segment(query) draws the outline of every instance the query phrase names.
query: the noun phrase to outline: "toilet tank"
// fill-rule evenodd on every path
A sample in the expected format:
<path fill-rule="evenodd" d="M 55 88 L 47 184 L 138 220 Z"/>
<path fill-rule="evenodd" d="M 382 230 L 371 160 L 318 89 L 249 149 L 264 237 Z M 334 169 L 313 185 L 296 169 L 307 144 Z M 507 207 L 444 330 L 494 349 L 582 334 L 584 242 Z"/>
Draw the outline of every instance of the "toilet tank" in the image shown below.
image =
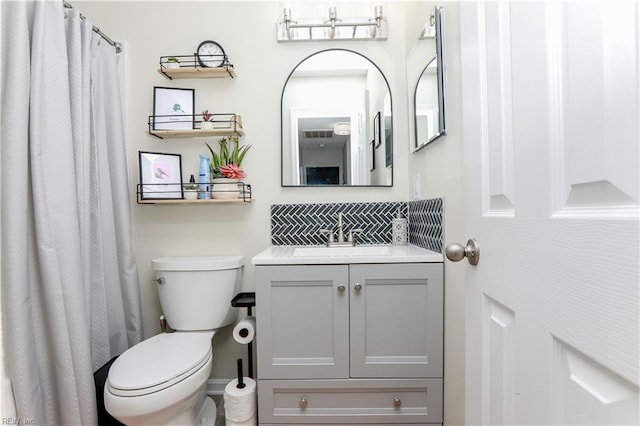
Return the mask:
<path fill-rule="evenodd" d="M 241 288 L 243 256 L 215 256 L 213 257 L 160 257 L 152 260 L 152 267 L 162 309 L 168 324 L 172 329 L 182 331 L 213 330 L 233 323 L 236 318 L 236 310 L 232 308 L 230 302 Z"/>

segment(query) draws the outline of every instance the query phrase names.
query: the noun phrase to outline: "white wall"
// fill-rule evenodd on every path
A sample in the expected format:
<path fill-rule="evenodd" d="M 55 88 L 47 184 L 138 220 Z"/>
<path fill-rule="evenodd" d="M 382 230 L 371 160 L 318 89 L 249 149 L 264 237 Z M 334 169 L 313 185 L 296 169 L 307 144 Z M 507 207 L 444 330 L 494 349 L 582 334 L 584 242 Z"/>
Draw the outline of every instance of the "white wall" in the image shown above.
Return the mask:
<path fill-rule="evenodd" d="M 462 129 L 460 47 L 459 32 L 459 5 L 453 2 L 443 2 L 444 12 L 444 43 L 446 70 L 446 111 L 447 135 L 436 140 L 417 152 L 410 155 L 408 175 L 410 190 L 413 195 L 414 180 L 419 174 L 422 198 L 443 197 L 445 201 L 444 206 L 444 226 L 445 244 L 452 242 L 465 243 L 470 236 L 466 234 L 463 211 L 463 190 L 464 174 Z M 464 424 L 465 328 L 465 265 L 445 261 L 445 395 L 445 419 L 447 424 Z M 413 92 L 422 69 L 426 66 L 426 60 L 422 63 L 411 54 L 407 70 L 409 94 L 406 99 L 413 106 Z M 430 49 L 436 49 L 433 45 L 426 45 L 427 40 L 421 40 L 422 46 L 412 46 L 413 51 L 423 51 L 427 53 L 426 58 L 432 58 Z M 412 122 L 409 131 L 412 147 L 415 139 L 413 123 Z M 407 17 L 407 23 L 419 12 Z"/>
<path fill-rule="evenodd" d="M 460 216 L 452 212 L 462 204 L 462 161 L 457 4 L 445 2 L 448 94 L 448 135 L 415 154 L 409 154 L 412 122 L 408 117 L 415 82 L 407 82 L 406 58 L 428 17 L 429 2 L 384 2 L 384 11 L 389 23 L 388 40 L 383 42 L 326 42 L 280 43 L 276 42 L 276 21 L 281 18 L 284 2 L 147 2 L 126 2 L 74 1 L 74 5 L 114 40 L 128 41 L 129 74 L 128 89 L 130 170 L 135 251 L 139 267 L 146 338 L 158 333 L 159 302 L 151 280 L 150 259 L 166 255 L 243 254 L 246 260 L 243 288 L 253 290 L 254 268 L 249 264 L 252 257 L 270 244 L 269 208 L 272 203 L 382 201 L 403 201 L 409 199 L 414 176 L 420 173 L 423 198 L 445 196 L 446 241 L 466 241 Z M 304 58 L 314 52 L 332 47 L 351 49 L 363 54 L 377 64 L 388 80 L 392 96 L 394 119 L 394 172 L 392 188 L 281 188 L 280 182 L 280 103 L 282 88 L 291 70 Z M 157 139 L 146 134 L 147 117 L 152 113 L 153 85 L 196 89 L 196 111 L 235 112 L 242 116 L 246 135 L 241 142 L 253 145 L 243 164 L 256 201 L 249 205 L 143 206 L 135 204 L 134 195 L 138 177 L 137 150 L 182 153 L 184 177 L 197 172 L 199 152 L 206 152 L 203 139 Z M 464 418 L 464 298 L 459 267 L 446 263 L 445 339 L 445 419 L 448 424 L 461 424 Z M 238 74 L 237 79 L 166 80 L 156 72 L 160 55 L 187 55 L 193 53 L 199 43 L 209 39 L 217 41 L 224 47 Z M 214 378 L 231 378 L 235 371 L 235 358 L 245 355 L 245 348 L 233 342 L 228 328 L 215 336 Z M 322 17 L 327 15 L 327 2 L 287 2 L 295 17 Z M 341 16 L 371 16 L 375 3 L 352 1 L 337 4 Z"/>
<path fill-rule="evenodd" d="M 114 40 L 127 40 L 129 65 L 128 97 L 129 117 L 130 172 L 136 257 L 139 264 L 145 333 L 146 338 L 159 332 L 158 318 L 160 310 L 150 267 L 151 259 L 159 256 L 209 254 L 213 255 L 242 254 L 246 259 L 243 285 L 245 290 L 253 290 L 253 269 L 249 259 L 270 244 L 269 206 L 273 203 L 289 203 L 333 201 L 407 200 L 406 174 L 408 151 L 406 143 L 398 143 L 396 168 L 399 172 L 392 188 L 281 188 L 280 183 L 280 101 L 283 84 L 292 69 L 309 54 L 330 47 L 340 47 L 355 50 L 367 56 L 378 65 L 388 78 L 393 93 L 405 94 L 404 68 L 395 66 L 404 61 L 404 40 L 400 26 L 392 26 L 388 42 L 280 43 L 276 41 L 276 22 L 281 16 L 283 5 L 277 2 L 91 2 L 73 2 L 80 10 Z M 207 152 L 202 139 L 158 139 L 146 134 L 147 117 L 152 113 L 153 86 L 192 88 L 196 90 L 196 111 L 235 112 L 242 116 L 246 135 L 241 142 L 253 145 L 243 165 L 248 175 L 247 182 L 252 185 L 255 202 L 249 205 L 165 206 L 134 205 L 134 194 L 138 179 L 137 150 L 143 150 L 183 154 L 183 174 L 187 177 L 198 169 L 198 153 Z M 222 45 L 236 69 L 237 79 L 189 79 L 169 81 L 157 72 L 159 56 L 192 54 L 200 42 L 212 38 Z M 236 357 L 246 350 L 231 340 L 228 332 L 222 332 L 215 339 L 216 362 L 212 376 L 226 378 L 234 376 Z M 391 22 L 402 20 L 402 4 L 387 7 L 385 12 Z M 358 17 L 374 13 L 368 4 L 355 3 L 350 6 Z M 398 101 L 393 110 L 400 117 L 406 117 L 406 102 Z M 407 141 L 406 126 L 397 126 L 397 141 Z M 293 11 L 303 17 L 303 7 L 311 8 L 316 5 L 303 3 Z M 323 6 L 318 16 L 326 14 Z"/>

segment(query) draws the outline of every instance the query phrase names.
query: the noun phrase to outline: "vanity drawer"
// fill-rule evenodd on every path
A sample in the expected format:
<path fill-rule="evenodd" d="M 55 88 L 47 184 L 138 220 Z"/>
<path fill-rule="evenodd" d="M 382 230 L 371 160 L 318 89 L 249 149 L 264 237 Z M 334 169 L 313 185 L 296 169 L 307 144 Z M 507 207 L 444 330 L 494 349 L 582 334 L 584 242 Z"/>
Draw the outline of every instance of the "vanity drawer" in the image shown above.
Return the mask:
<path fill-rule="evenodd" d="M 260 423 L 299 424 L 325 423 L 364 424 L 421 424 L 442 422 L 442 379 L 348 379 L 344 380 L 258 380 L 258 408 Z"/>

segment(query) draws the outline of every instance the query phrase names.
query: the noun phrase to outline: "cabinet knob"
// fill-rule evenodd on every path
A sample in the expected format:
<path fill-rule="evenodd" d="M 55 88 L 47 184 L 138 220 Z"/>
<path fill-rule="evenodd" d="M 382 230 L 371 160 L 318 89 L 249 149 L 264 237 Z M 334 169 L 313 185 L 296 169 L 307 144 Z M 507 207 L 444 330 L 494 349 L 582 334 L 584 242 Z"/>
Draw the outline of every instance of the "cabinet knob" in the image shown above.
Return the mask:
<path fill-rule="evenodd" d="M 393 404 L 395 408 L 400 408 L 402 403 L 400 399 L 398 397 L 394 397 Z"/>
<path fill-rule="evenodd" d="M 302 397 L 299 402 L 299 407 L 302 409 L 306 409 L 308 404 L 306 397 Z"/>
<path fill-rule="evenodd" d="M 355 293 L 359 293 L 362 289 L 362 287 L 358 282 L 354 287 L 354 289 Z"/>
<path fill-rule="evenodd" d="M 337 289 L 339 293 L 343 293 L 345 290 L 345 285 L 341 285 L 343 284 L 339 285 L 338 285 Z"/>

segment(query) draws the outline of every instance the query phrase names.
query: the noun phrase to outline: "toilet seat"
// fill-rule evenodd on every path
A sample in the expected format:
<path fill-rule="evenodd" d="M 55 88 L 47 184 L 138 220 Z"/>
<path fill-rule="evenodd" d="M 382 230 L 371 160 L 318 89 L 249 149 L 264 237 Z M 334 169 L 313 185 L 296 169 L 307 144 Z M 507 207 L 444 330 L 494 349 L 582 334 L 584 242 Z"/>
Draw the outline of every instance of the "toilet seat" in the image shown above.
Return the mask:
<path fill-rule="evenodd" d="M 130 397 L 146 395 L 166 389 L 192 375 L 208 363 L 212 357 L 211 342 L 211 333 L 199 333 L 180 332 L 176 333 L 163 333 L 150 338 L 136 345 L 123 353 L 112 365 L 108 375 L 107 388 L 113 395 Z"/>

